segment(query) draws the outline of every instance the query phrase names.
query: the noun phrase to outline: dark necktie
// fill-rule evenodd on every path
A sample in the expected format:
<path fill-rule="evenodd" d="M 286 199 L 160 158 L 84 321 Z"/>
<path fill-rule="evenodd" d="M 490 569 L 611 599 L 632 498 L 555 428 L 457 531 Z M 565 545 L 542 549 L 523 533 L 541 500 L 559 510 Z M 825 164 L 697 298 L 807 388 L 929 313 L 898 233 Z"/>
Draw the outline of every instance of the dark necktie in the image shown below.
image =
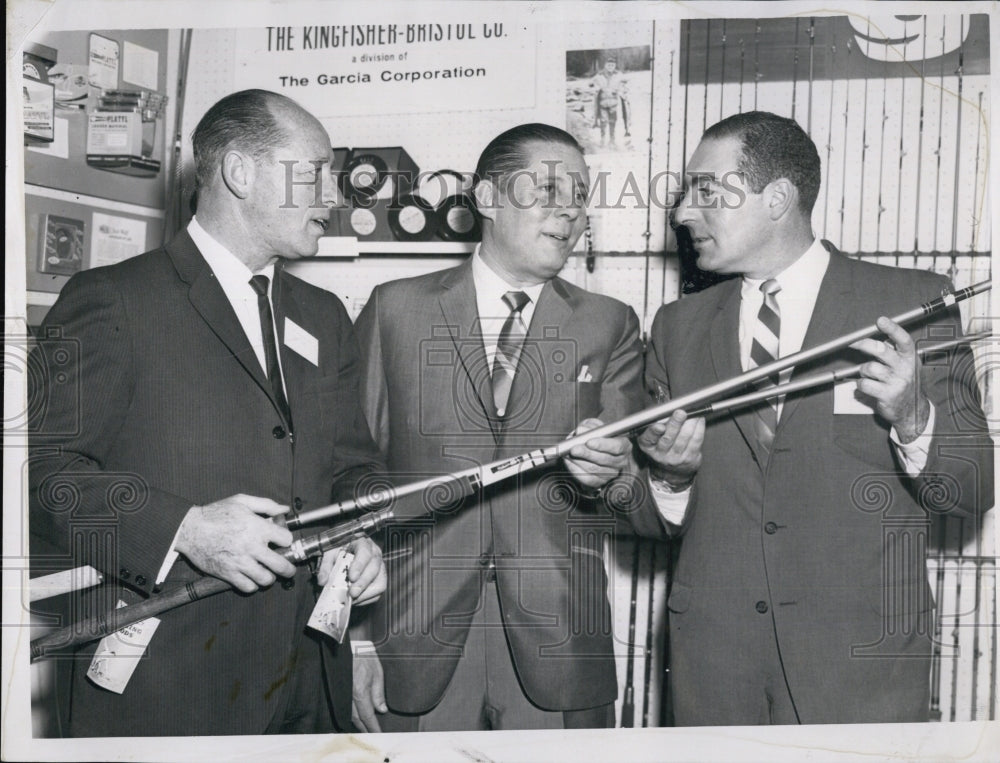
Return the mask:
<path fill-rule="evenodd" d="M 519 356 L 526 334 L 526 330 L 520 312 L 531 299 L 522 291 L 510 291 L 503 295 L 503 301 L 510 308 L 510 312 L 502 328 L 498 341 L 492 369 L 492 379 L 493 397 L 498 416 L 504 416 Z"/>
<path fill-rule="evenodd" d="M 261 275 L 255 275 L 250 280 L 250 284 L 258 296 L 258 307 L 265 358 L 265 370 L 280 412 L 289 428 L 291 430 L 291 420 L 290 409 L 284 391 L 278 358 L 271 307 L 268 295 L 269 280 L 267 276 Z"/>
<path fill-rule="evenodd" d="M 754 330 L 748 370 L 762 366 L 779 358 L 780 312 L 775 296 L 782 288 L 775 279 L 770 279 L 761 284 L 760 288 L 764 296 L 763 302 L 759 311 Z M 765 452 L 769 453 L 777 425 L 779 398 L 775 397 L 758 405 L 755 410 L 754 427 L 757 439 Z M 757 386 L 762 389 L 776 386 L 779 382 L 779 375 L 775 374 L 758 382 Z"/>

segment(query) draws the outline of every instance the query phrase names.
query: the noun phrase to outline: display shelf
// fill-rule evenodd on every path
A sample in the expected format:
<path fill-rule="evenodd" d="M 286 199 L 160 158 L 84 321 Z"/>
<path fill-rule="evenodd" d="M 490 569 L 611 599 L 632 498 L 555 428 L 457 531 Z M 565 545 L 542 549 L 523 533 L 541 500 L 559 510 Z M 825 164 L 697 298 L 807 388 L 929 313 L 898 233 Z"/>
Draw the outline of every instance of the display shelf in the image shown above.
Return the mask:
<path fill-rule="evenodd" d="M 327 236 L 320 239 L 317 257 L 356 257 L 362 255 L 429 255 L 452 256 L 473 253 L 477 242 L 445 242 L 441 241 L 419 242 L 377 241 L 360 241 L 354 237 Z"/>

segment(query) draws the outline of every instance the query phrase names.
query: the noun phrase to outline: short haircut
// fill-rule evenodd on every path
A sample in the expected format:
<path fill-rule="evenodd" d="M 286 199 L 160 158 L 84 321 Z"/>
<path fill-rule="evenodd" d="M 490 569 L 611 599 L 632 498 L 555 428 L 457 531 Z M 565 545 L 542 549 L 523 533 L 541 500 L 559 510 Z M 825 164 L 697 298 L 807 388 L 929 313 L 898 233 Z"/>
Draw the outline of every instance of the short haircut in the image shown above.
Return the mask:
<path fill-rule="evenodd" d="M 582 155 L 583 149 L 574 137 L 562 129 L 544 123 L 528 123 L 513 127 L 494 138 L 483 151 L 479 158 L 476 169 L 476 181 L 489 180 L 495 183 L 526 167 L 528 163 L 528 145 L 534 143 L 550 143 L 559 144 L 578 150 Z"/>
<path fill-rule="evenodd" d="M 279 124 L 275 111 L 283 105 L 295 106 L 294 101 L 274 92 L 258 89 L 248 89 L 226 96 L 210 107 L 193 131 L 192 138 L 195 169 L 195 192 L 209 183 L 212 176 L 216 173 L 226 152 L 235 149 L 246 152 L 256 160 L 266 157 L 274 149 L 289 145 L 289 138 L 286 129 Z"/>
<path fill-rule="evenodd" d="M 745 174 L 749 188 L 754 193 L 759 193 L 772 181 L 782 178 L 790 180 L 799 191 L 799 208 L 805 215 L 810 215 L 818 195 L 820 184 L 820 159 L 815 144 L 795 120 L 764 111 L 751 111 L 731 116 L 709 127 L 702 139 L 722 139 L 732 137 L 741 141 L 741 157 L 738 169 Z"/>

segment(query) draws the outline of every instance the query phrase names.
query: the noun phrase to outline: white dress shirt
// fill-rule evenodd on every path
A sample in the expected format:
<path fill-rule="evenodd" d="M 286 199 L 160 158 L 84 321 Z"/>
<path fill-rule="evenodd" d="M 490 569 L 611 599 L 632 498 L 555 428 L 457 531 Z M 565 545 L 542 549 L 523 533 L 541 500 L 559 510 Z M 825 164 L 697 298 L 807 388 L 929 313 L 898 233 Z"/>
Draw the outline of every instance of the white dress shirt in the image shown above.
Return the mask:
<path fill-rule="evenodd" d="M 477 308 L 488 366 L 492 370 L 499 336 L 503 326 L 510 313 L 510 308 L 503 300 L 503 295 L 510 291 L 523 291 L 529 298 L 529 302 L 521 309 L 521 317 L 526 334 L 545 282 L 531 286 L 521 287 L 510 285 L 482 259 L 479 245 L 472 256 L 472 276 L 476 294 Z"/>
<path fill-rule="evenodd" d="M 779 339 L 779 356 L 784 357 L 800 351 L 810 322 L 823 278 L 829 265 L 830 255 L 819 239 L 815 239 L 809 248 L 794 262 L 775 277 L 782 289 L 774 295 L 779 308 L 781 324 Z M 749 367 L 749 361 L 758 314 L 764 298 L 760 288 L 763 280 L 744 277 L 741 290 L 741 302 L 739 324 L 739 341 L 741 366 L 745 372 Z M 923 433 L 911 443 L 901 444 L 894 426 L 890 431 L 890 437 L 907 473 L 913 477 L 918 476 L 926 464 L 934 426 L 935 412 L 932 403 L 928 422 Z M 652 493 L 662 516 L 672 524 L 681 524 L 686 511 L 691 488 L 674 493 L 656 480 L 651 480 Z M 778 417 L 779 423 L 783 407 L 783 397 L 778 400 Z"/>

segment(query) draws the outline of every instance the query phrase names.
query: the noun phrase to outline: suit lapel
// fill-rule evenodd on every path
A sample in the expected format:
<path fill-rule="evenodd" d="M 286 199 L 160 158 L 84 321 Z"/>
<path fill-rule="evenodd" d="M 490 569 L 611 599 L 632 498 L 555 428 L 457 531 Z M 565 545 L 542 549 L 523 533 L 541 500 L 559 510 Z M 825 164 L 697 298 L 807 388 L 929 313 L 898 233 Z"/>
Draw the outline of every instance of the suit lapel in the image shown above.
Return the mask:
<path fill-rule="evenodd" d="M 740 358 L 739 335 L 739 323 L 741 303 L 741 279 L 737 278 L 726 282 L 716 287 L 719 291 L 717 310 L 713 319 L 710 331 L 710 350 L 717 381 L 723 381 L 736 377 L 743 373 Z M 754 429 L 753 418 L 756 415 L 751 408 L 738 411 L 731 414 L 747 444 L 756 454 L 760 463 L 764 463 L 766 456 L 760 450 Z"/>
<path fill-rule="evenodd" d="M 852 315 L 850 306 L 853 291 L 847 258 L 835 251 L 831 251 L 829 265 L 821 283 L 817 298 L 803 343 L 802 349 L 809 349 L 845 333 L 851 328 L 846 326 Z M 793 394 L 785 399 L 776 432 L 776 436 L 794 414 L 803 396 Z M 802 368 L 795 367 L 791 378 L 817 372 L 817 363 L 813 362 Z"/>
<path fill-rule="evenodd" d="M 225 293 L 211 270 L 186 231 L 182 232 L 165 247 L 181 279 L 189 285 L 189 301 L 232 355 L 267 395 L 276 411 L 278 410 L 269 382 L 243 329 Z"/>
<path fill-rule="evenodd" d="M 464 370 L 482 408 L 486 420 L 495 439 L 499 438 L 500 424 L 496 417 L 490 375 L 480 325 L 470 259 L 458 268 L 446 272 L 442 282 L 442 289 L 439 302 L 449 332 Z"/>
<path fill-rule="evenodd" d="M 566 335 L 564 329 L 575 309 L 574 301 L 560 280 L 552 279 L 546 283 L 540 294 L 522 347 L 516 372 L 512 383 L 507 406 L 508 416 L 500 422 L 501 430 L 505 429 L 505 423 L 531 405 L 530 396 L 539 392 L 535 385 L 545 380 L 532 379 L 531 368 L 544 369 L 539 342 Z"/>

